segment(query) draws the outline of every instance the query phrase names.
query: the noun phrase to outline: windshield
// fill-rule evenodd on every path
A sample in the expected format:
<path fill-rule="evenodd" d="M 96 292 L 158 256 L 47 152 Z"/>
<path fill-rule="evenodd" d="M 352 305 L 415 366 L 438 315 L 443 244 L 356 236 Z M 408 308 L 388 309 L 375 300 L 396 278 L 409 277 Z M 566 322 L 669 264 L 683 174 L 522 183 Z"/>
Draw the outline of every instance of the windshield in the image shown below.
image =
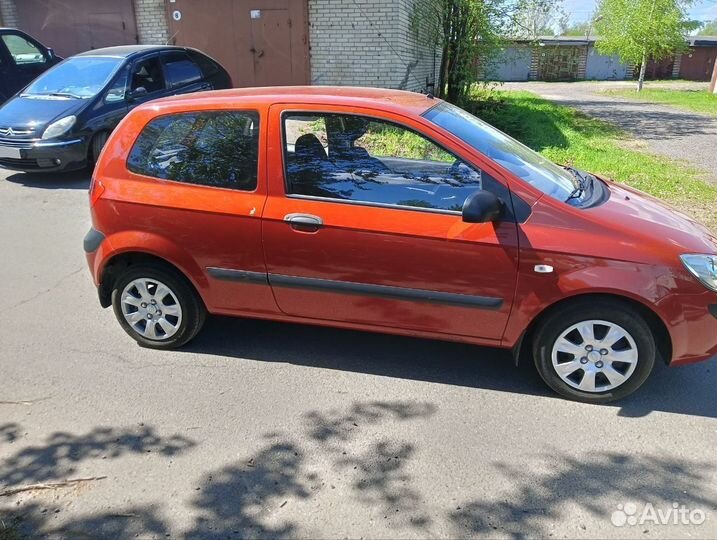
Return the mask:
<path fill-rule="evenodd" d="M 98 57 L 84 57 L 80 56 L 68 59 L 49 70 L 39 77 L 23 92 L 22 96 L 46 96 L 82 99 L 88 99 L 98 94 L 104 87 L 122 62 L 122 58 Z"/>
<path fill-rule="evenodd" d="M 498 163 L 514 174 L 548 195 L 565 202 L 575 191 L 576 185 L 573 174 L 550 161 L 516 140 L 460 108 L 444 102 L 430 109 L 423 116 L 461 139 L 480 152 Z"/>

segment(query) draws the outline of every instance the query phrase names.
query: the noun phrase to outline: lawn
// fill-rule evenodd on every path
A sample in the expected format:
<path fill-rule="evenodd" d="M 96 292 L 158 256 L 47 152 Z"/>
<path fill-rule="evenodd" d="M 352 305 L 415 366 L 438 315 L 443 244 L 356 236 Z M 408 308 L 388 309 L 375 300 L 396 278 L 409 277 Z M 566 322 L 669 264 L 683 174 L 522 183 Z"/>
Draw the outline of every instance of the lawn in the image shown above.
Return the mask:
<path fill-rule="evenodd" d="M 569 165 L 614 179 L 660 198 L 709 226 L 713 230 L 717 231 L 717 188 L 705 182 L 703 173 L 684 163 L 653 155 L 643 150 L 644 145 L 611 124 L 590 118 L 574 109 L 550 102 L 525 91 L 476 90 L 465 108 L 557 163 Z"/>
<path fill-rule="evenodd" d="M 604 92 L 609 94 L 636 100 L 670 105 L 680 109 L 706 114 L 713 116 L 717 116 L 717 95 L 704 90 L 682 90 L 660 89 L 644 89 L 639 93 L 634 90 L 622 89 L 620 90 L 611 90 Z"/>

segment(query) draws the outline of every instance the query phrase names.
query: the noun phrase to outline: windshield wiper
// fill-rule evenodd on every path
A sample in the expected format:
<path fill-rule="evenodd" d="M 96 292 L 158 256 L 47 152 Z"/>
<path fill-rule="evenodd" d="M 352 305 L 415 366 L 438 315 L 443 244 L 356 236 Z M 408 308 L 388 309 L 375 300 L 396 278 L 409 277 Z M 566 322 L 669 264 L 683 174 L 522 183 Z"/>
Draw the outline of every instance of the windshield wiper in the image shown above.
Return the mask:
<path fill-rule="evenodd" d="M 592 187 L 593 182 L 593 178 L 582 174 L 580 171 L 572 167 L 567 166 L 563 168 L 568 171 L 573 175 L 577 182 L 575 189 L 571 193 L 564 202 L 566 202 L 572 199 L 579 199 L 586 191 L 590 187 Z"/>

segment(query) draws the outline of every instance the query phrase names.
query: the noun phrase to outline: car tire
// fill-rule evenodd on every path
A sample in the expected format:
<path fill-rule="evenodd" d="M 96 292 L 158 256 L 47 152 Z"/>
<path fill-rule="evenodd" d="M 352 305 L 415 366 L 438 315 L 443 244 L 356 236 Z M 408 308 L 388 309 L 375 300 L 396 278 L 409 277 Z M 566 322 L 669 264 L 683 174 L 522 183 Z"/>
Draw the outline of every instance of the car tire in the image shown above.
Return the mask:
<path fill-rule="evenodd" d="M 169 267 L 157 264 L 144 264 L 130 267 L 114 281 L 111 298 L 114 313 L 123 329 L 142 346 L 157 349 L 169 349 L 181 347 L 187 343 L 199 333 L 206 319 L 206 309 L 199 295 L 185 277 Z"/>
<path fill-rule="evenodd" d="M 655 339 L 649 326 L 641 314 L 627 303 L 607 300 L 589 300 L 569 303 L 550 313 L 537 330 L 533 342 L 533 355 L 538 372 L 547 385 L 564 397 L 587 403 L 605 403 L 623 398 L 637 390 L 645 381 L 654 367 L 656 352 Z"/>
<path fill-rule="evenodd" d="M 92 139 L 91 143 L 90 154 L 90 165 L 93 166 L 96 164 L 97 160 L 109 137 L 109 132 L 103 131 L 95 134 Z"/>

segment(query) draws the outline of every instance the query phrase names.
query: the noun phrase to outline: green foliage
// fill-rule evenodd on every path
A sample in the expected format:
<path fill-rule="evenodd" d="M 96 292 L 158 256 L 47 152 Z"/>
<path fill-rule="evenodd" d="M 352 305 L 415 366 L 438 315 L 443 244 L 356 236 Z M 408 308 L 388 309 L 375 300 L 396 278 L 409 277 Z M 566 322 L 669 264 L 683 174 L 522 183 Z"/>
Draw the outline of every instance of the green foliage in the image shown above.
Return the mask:
<path fill-rule="evenodd" d="M 512 7 L 511 35 L 516 38 L 535 39 L 541 36 L 554 36 L 556 27 L 566 27 L 569 16 L 564 9 L 562 0 L 547 1 L 543 0 L 516 0 Z"/>
<path fill-rule="evenodd" d="M 617 54 L 623 61 L 638 64 L 647 58 L 659 60 L 686 49 L 685 33 L 691 25 L 687 18 L 686 7 L 691 3 L 686 0 L 599 0 L 595 25 L 596 34 L 601 37 L 596 46 L 602 54 Z"/>
<path fill-rule="evenodd" d="M 717 189 L 703 181 L 700 172 L 682 163 L 642 152 L 639 143 L 611 124 L 590 118 L 574 109 L 547 101 L 527 92 L 483 91 L 475 89 L 466 105 L 470 112 L 499 128 L 557 163 L 570 165 L 614 179 L 661 198 L 717 230 L 717 216 L 713 210 L 717 205 Z"/>
<path fill-rule="evenodd" d="M 508 0 L 423 0 L 415 2 L 411 20 L 411 26 L 415 40 L 428 46 L 435 47 L 441 51 L 441 63 L 436 86 L 436 95 L 454 103 L 460 103 L 477 77 L 477 61 L 487 61 L 497 50 L 502 41 L 500 36 L 504 27 Z"/>
<path fill-rule="evenodd" d="M 704 36 L 717 36 L 717 19 L 703 23 L 700 28 L 697 35 Z"/>
<path fill-rule="evenodd" d="M 590 21 L 586 21 L 573 24 L 564 28 L 561 33 L 562 36 L 579 36 L 584 37 L 588 35 L 588 32 L 592 33 L 593 23 Z"/>

